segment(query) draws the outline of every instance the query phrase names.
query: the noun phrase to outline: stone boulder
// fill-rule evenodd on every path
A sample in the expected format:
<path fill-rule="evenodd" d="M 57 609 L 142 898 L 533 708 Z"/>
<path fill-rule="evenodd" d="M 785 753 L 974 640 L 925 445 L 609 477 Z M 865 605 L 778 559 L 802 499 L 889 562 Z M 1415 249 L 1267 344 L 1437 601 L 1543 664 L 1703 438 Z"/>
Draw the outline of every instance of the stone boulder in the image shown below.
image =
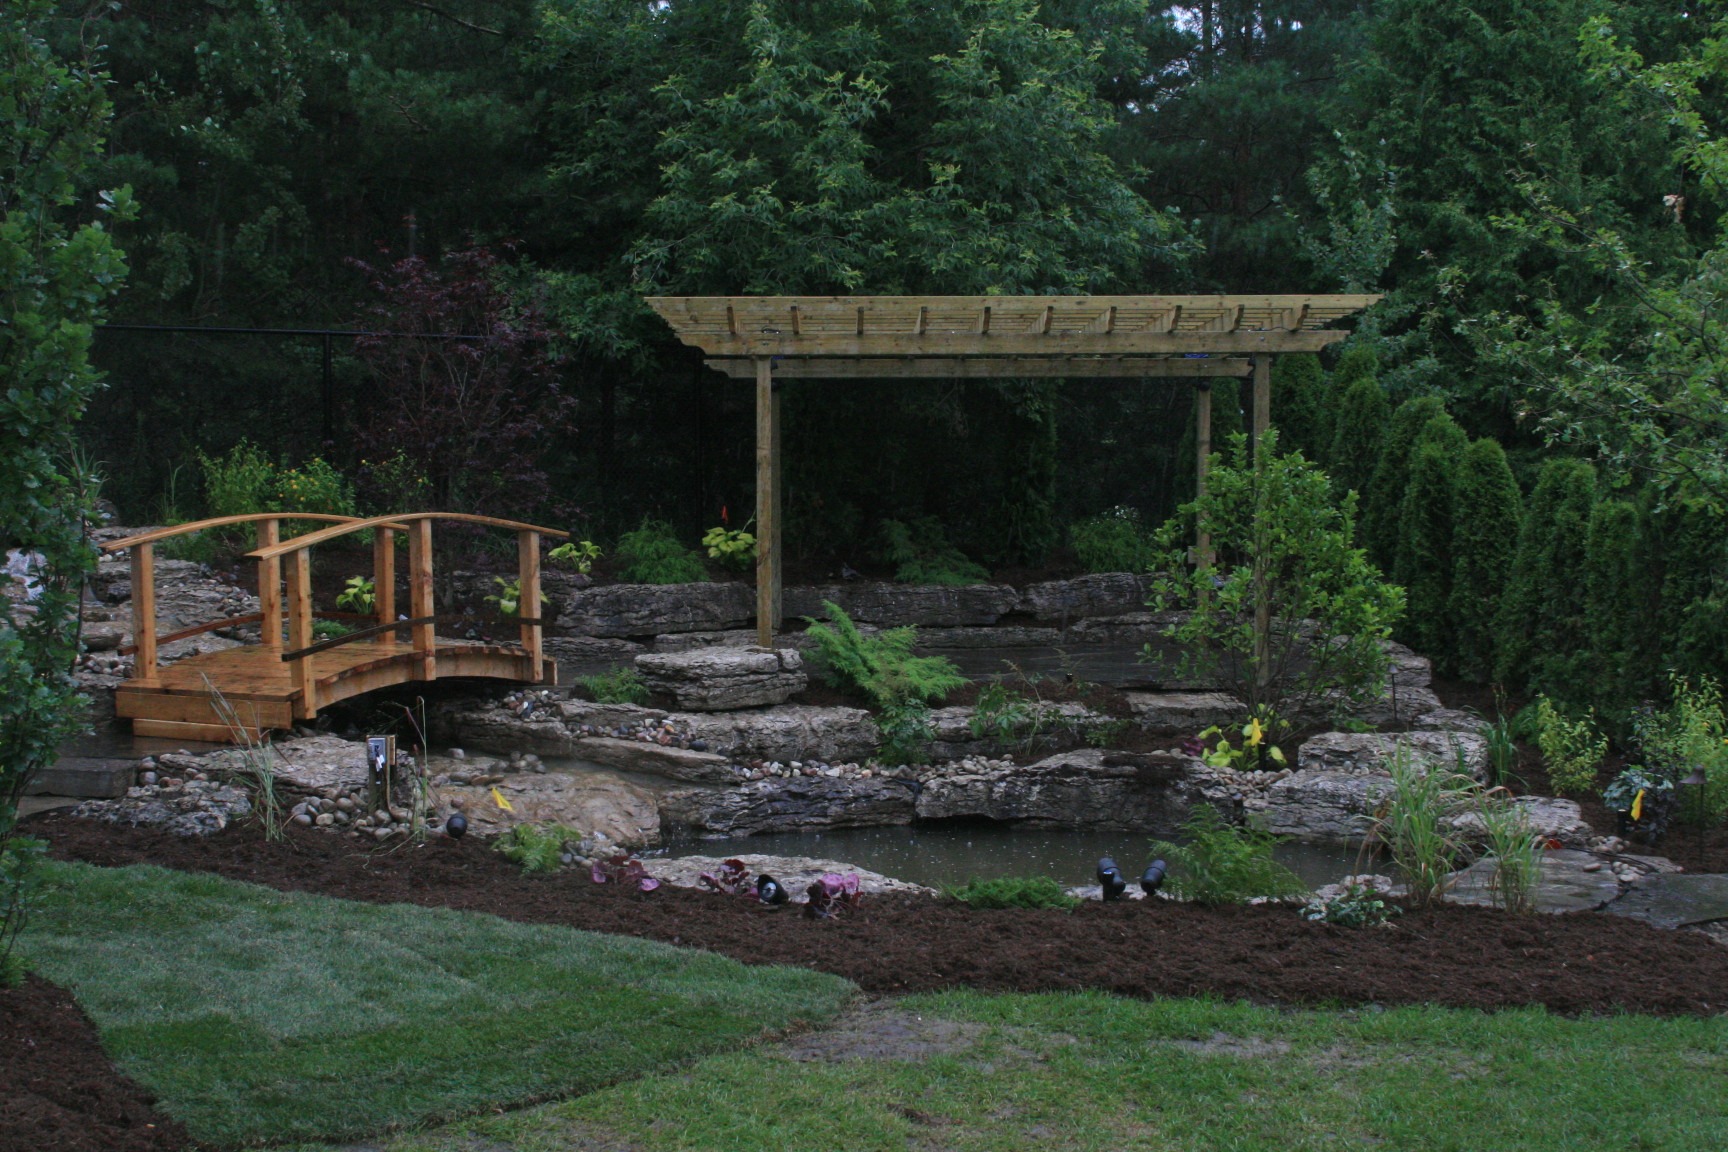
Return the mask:
<path fill-rule="evenodd" d="M 1199 780 L 1191 774 L 1192 762 L 1176 755 L 1117 756 L 1092 748 L 1052 756 L 1029 766 L 994 767 L 927 778 L 916 800 L 920 819 L 971 818 L 1026 822 L 1059 827 L 1093 827 L 1103 829 L 1168 831 L 1180 824 L 1201 797 Z"/>
<path fill-rule="evenodd" d="M 1545 797 L 1530 796 L 1515 798 L 1514 803 L 1523 810 L 1532 828 L 1544 839 L 1557 841 L 1569 849 L 1586 849 L 1596 834 L 1583 816 L 1579 805 L 1574 801 Z M 1450 818 L 1446 823 L 1473 843 L 1481 844 L 1486 830 L 1479 814 L 1473 810 L 1465 810 Z"/>
<path fill-rule="evenodd" d="M 649 688 L 672 696 L 679 708 L 695 711 L 726 711 L 784 703 L 792 695 L 807 687 L 808 681 L 799 652 L 789 648 L 774 650 L 710 647 L 675 653 L 646 653 L 635 657 L 635 665 Z"/>
<path fill-rule="evenodd" d="M 1109 731 L 1122 722 L 1075 702 L 1052 702 L 1040 704 L 1028 704 L 1025 716 L 1012 735 L 1004 739 L 991 734 L 975 737 L 971 725 L 977 710 L 971 706 L 951 706 L 933 709 L 930 716 L 934 737 L 928 748 L 928 755 L 936 761 L 952 761 L 1009 749 L 1038 735 L 1066 732 L 1083 736 L 1092 732 Z"/>
<path fill-rule="evenodd" d="M 544 654 L 564 665 L 579 665 L 621 661 L 632 657 L 646 650 L 642 644 L 617 638 L 549 636 L 543 640 Z"/>
<path fill-rule="evenodd" d="M 755 588 L 745 583 L 725 582 L 664 585 L 623 584 L 575 589 L 556 599 L 558 605 L 557 628 L 563 634 L 596 637 L 647 637 L 659 634 L 738 628 L 752 621 L 755 615 Z"/>
<path fill-rule="evenodd" d="M 704 872 L 717 873 L 728 859 L 737 859 L 746 866 L 752 886 L 756 877 L 766 874 L 772 876 L 786 888 L 795 902 L 802 902 L 807 888 L 825 873 L 856 874 L 860 882 L 860 891 L 866 895 L 889 893 L 936 894 L 936 890 L 866 870 L 845 862 L 809 857 L 744 854 L 736 857 L 692 856 L 650 859 L 643 862 L 649 874 L 673 886 L 703 889 L 700 878 Z"/>
<path fill-rule="evenodd" d="M 1266 793 L 1265 804 L 1255 820 L 1267 832 L 1304 841 L 1325 842 L 1352 842 L 1361 840 L 1371 827 L 1371 817 L 1383 794 L 1391 789 L 1390 777 L 1340 771 L 1298 772 L 1273 783 Z"/>
<path fill-rule="evenodd" d="M 1555 914 L 1596 910 L 1609 905 L 1621 894 L 1620 883 L 1612 871 L 1602 867 L 1601 859 L 1583 851 L 1555 850 L 1541 853 L 1540 872 L 1530 894 L 1536 911 Z M 1450 903 L 1484 906 L 1492 906 L 1495 902 L 1491 885 L 1498 865 L 1493 857 L 1484 857 L 1454 876 L 1445 898 Z"/>
<path fill-rule="evenodd" d="M 755 759 L 774 761 L 812 760 L 822 762 L 861 762 L 875 754 L 881 738 L 868 712 L 861 709 L 786 704 L 763 709 L 723 714 L 700 714 L 688 716 L 690 736 L 704 741 L 710 750 L 726 754 L 736 760 Z"/>
<path fill-rule="evenodd" d="M 1152 577 L 1125 573 L 1098 573 L 1067 580 L 1046 582 L 1029 585 L 1020 596 L 1018 610 L 1041 620 L 1063 620 L 1096 617 L 1107 617 L 1143 612 L 1151 584 Z"/>
<path fill-rule="evenodd" d="M 915 640 L 918 651 L 968 650 L 973 649 L 1019 647 L 1053 647 L 1063 643 L 1064 633 L 1058 628 L 1001 625 L 993 627 L 945 628 L 920 629 Z"/>
<path fill-rule="evenodd" d="M 860 779 L 800 777 L 762 779 L 734 789 L 695 789 L 666 793 L 661 800 L 660 817 L 665 824 L 687 828 L 701 834 L 725 836 L 836 827 L 863 827 L 909 823 L 914 818 L 913 782 L 879 777 Z"/>
<path fill-rule="evenodd" d="M 1245 714 L 1245 706 L 1232 695 L 1216 692 L 1153 692 L 1133 691 L 1125 694 L 1135 714 L 1136 724 L 1145 731 L 1161 734 L 1196 734 L 1209 727 L 1239 721 Z"/>
<path fill-rule="evenodd" d="M 1459 770 L 1477 780 L 1484 778 L 1488 764 L 1486 739 L 1473 731 L 1412 731 L 1404 733 L 1355 733 L 1331 732 L 1318 735 L 1303 743 L 1298 752 L 1296 767 L 1299 772 L 1323 772 L 1379 776 L 1388 773 L 1388 765 L 1395 751 L 1402 750 L 1423 766 Z"/>
<path fill-rule="evenodd" d="M 738 782 L 739 774 L 725 756 L 644 741 L 590 736 L 574 746 L 579 758 L 613 768 L 690 783 L 729 785 Z"/>
<path fill-rule="evenodd" d="M 463 812 L 475 834 L 486 836 L 498 835 L 521 823 L 546 822 L 567 826 L 581 833 L 581 838 L 602 838 L 626 850 L 656 846 L 660 836 L 660 814 L 654 795 L 648 790 L 612 777 L 580 772 L 551 772 L 544 774 L 515 774 L 493 785 L 441 785 L 435 796 L 441 816 Z M 494 788 L 509 802 L 510 810 L 500 808 L 491 795 Z"/>
<path fill-rule="evenodd" d="M 518 750 L 544 756 L 577 756 L 576 739 L 561 712 L 570 702 L 561 702 L 557 707 L 538 707 L 524 717 L 519 711 L 485 700 L 470 700 L 440 707 L 434 715 L 434 737 L 462 747 L 501 751 Z M 598 706 L 624 709 L 630 706 Z"/>
<path fill-rule="evenodd" d="M 824 619 L 823 601 L 832 601 L 857 622 L 889 626 L 911 625 L 949 627 L 985 626 L 994 624 L 1001 617 L 1015 610 L 1020 598 L 1014 589 L 1008 585 L 982 584 L 960 586 L 914 585 L 883 582 L 859 582 L 850 584 L 785 588 L 784 609 L 787 618 L 802 616 Z"/>
<path fill-rule="evenodd" d="M 365 743 L 325 734 L 274 741 L 266 751 L 277 786 L 293 792 L 320 793 L 330 789 L 349 790 L 369 786 Z M 196 770 L 226 777 L 249 778 L 246 749 L 226 748 L 200 756 L 171 753 L 157 757 L 160 768 L 180 773 Z"/>

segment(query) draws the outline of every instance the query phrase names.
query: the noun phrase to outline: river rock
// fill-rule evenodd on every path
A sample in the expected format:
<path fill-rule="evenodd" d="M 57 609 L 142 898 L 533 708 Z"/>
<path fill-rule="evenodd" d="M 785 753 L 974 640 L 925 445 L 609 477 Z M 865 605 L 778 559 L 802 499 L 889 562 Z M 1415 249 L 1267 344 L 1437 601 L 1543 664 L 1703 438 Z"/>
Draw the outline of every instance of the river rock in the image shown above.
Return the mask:
<path fill-rule="evenodd" d="M 596 637 L 651 637 L 659 634 L 737 628 L 755 619 L 755 586 L 736 582 L 661 585 L 625 584 L 573 589 L 560 598 L 558 626 L 563 634 Z"/>
<path fill-rule="evenodd" d="M 526 774 L 513 776 L 495 785 L 446 785 L 438 789 L 436 799 L 443 816 L 460 810 L 469 822 L 470 831 L 484 836 L 498 835 L 523 822 L 548 822 L 571 827 L 587 838 L 600 834 L 619 847 L 631 850 L 655 846 L 660 840 L 660 814 L 653 792 L 613 777 L 584 772 L 550 772 L 544 775 Z M 511 806 L 509 810 L 499 807 L 492 794 L 495 788 Z"/>
<path fill-rule="evenodd" d="M 917 814 L 922 820 L 964 817 L 1022 821 L 1050 826 L 1134 830 L 1169 830 L 1182 823 L 1192 805 L 1201 799 L 1200 780 L 1190 770 L 1192 762 L 1169 753 L 1137 758 L 1114 757 L 1094 748 L 1051 756 L 1030 766 L 993 767 L 932 777 L 924 781 L 917 800 Z"/>
<path fill-rule="evenodd" d="M 1020 596 L 1018 610 L 1041 620 L 1061 620 L 1088 617 L 1104 617 L 1143 612 L 1151 584 L 1152 577 L 1125 573 L 1098 573 L 1067 580 L 1030 584 Z"/>
<path fill-rule="evenodd" d="M 980 584 L 961 586 L 917 585 L 882 582 L 860 582 L 848 584 L 785 589 L 785 615 L 825 618 L 824 600 L 838 604 L 854 621 L 889 626 L 908 625 L 950 627 L 990 625 L 1016 608 L 1019 598 L 1015 590 L 1008 585 Z"/>
<path fill-rule="evenodd" d="M 731 784 L 737 781 L 739 775 L 724 756 L 650 742 L 602 737 L 591 737 L 582 740 L 575 748 L 579 757 L 610 767 L 690 783 Z"/>
<path fill-rule="evenodd" d="M 890 892 L 935 895 L 937 890 L 866 870 L 845 862 L 810 857 L 745 854 L 736 857 L 694 856 L 649 859 L 643 862 L 646 872 L 673 886 L 703 889 L 700 878 L 703 872 L 718 873 L 727 859 L 736 859 L 744 864 L 750 875 L 751 893 L 756 876 L 767 874 L 779 881 L 792 896 L 794 902 L 802 902 L 807 888 L 824 874 L 856 874 L 859 879 L 859 890 L 866 895 L 877 895 Z"/>
<path fill-rule="evenodd" d="M 112 621 L 84 622 L 81 628 L 81 639 L 86 652 L 101 652 L 112 651 L 120 647 L 126 640 L 127 628 L 124 624 Z"/>
<path fill-rule="evenodd" d="M 178 836 L 207 836 L 222 831 L 232 820 L 245 817 L 252 812 L 250 798 L 244 789 L 216 781 L 192 781 L 174 786 L 141 786 L 130 789 L 124 798 L 87 800 L 71 808 L 68 814 L 74 818 L 98 820 L 128 827 L 154 827 Z"/>
<path fill-rule="evenodd" d="M 1247 711 L 1243 703 L 1230 694 L 1215 692 L 1135 692 L 1126 693 L 1128 701 L 1135 714 L 1136 724 L 1144 730 L 1158 734 L 1197 733 L 1211 726 L 1228 724 L 1242 719 Z"/>
<path fill-rule="evenodd" d="M 696 789 L 666 793 L 661 800 L 661 818 L 665 824 L 689 828 L 699 833 L 723 836 L 834 827 L 861 827 L 909 823 L 914 817 L 913 782 L 882 778 L 860 779 L 801 777 L 764 779 L 731 789 Z"/>
<path fill-rule="evenodd" d="M 1487 743 L 1478 733 L 1462 731 L 1412 731 L 1403 733 L 1356 733 L 1330 732 L 1315 736 L 1300 746 L 1296 765 L 1299 771 L 1384 775 L 1395 750 L 1402 749 L 1422 765 L 1461 770 L 1475 779 L 1482 779 L 1487 769 Z"/>
<path fill-rule="evenodd" d="M 791 696 L 807 687 L 808 681 L 799 652 L 789 648 L 774 650 L 710 647 L 675 653 L 646 653 L 635 657 L 635 665 L 648 687 L 673 696 L 679 708 L 696 711 L 724 711 L 784 703 Z"/>
<path fill-rule="evenodd" d="M 222 749 L 196 758 L 172 753 L 157 757 L 162 769 L 180 772 L 194 770 L 194 765 L 206 772 L 244 779 L 250 776 L 247 758 L 250 754 L 267 756 L 277 785 L 296 792 L 320 793 L 334 789 L 346 791 L 368 787 L 369 779 L 365 743 L 324 734 L 274 741 L 261 752 L 252 753 L 240 748 Z"/>

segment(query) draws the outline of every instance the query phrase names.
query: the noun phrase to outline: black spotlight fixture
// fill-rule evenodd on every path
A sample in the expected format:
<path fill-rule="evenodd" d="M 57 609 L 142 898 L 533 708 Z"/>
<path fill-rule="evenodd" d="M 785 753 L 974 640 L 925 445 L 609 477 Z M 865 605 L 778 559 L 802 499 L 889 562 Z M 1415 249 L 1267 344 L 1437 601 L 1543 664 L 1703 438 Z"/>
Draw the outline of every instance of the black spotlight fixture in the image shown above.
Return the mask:
<path fill-rule="evenodd" d="M 444 827 L 446 835 L 453 839 L 461 839 L 467 831 L 468 823 L 464 815 L 460 813 L 454 813 L 446 821 Z"/>
<path fill-rule="evenodd" d="M 1140 879 L 1140 884 L 1146 895 L 1151 896 L 1157 891 L 1164 881 L 1167 871 L 1167 863 L 1162 859 L 1156 859 L 1147 866 Z"/>
<path fill-rule="evenodd" d="M 1126 889 L 1127 884 L 1114 860 L 1109 857 L 1103 857 L 1098 862 L 1096 875 L 1101 888 L 1103 901 L 1111 901 L 1119 899 Z"/>
<path fill-rule="evenodd" d="M 781 884 L 769 875 L 763 874 L 757 880 L 756 887 L 758 898 L 762 903 L 772 906 L 779 906 L 787 903 L 790 898 L 789 894 Z"/>
<path fill-rule="evenodd" d="M 1699 765 L 1686 777 L 1680 781 L 1681 787 L 1690 787 L 1694 789 L 1696 816 L 1696 834 L 1695 849 L 1699 856 L 1698 871 L 1704 871 L 1703 844 L 1704 830 L 1708 815 L 1708 777 L 1703 766 Z"/>

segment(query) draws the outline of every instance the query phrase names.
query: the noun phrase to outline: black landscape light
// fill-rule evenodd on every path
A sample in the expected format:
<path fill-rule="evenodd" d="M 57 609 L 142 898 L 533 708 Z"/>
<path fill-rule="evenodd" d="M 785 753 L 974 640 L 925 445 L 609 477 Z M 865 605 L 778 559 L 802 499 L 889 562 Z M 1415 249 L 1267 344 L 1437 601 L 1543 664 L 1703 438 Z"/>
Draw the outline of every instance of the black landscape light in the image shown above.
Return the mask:
<path fill-rule="evenodd" d="M 443 829 L 449 838 L 459 840 L 464 836 L 468 827 L 468 823 L 465 817 L 460 813 L 454 813 L 446 821 Z"/>
<path fill-rule="evenodd" d="M 1233 822 L 1237 825 L 1245 823 L 1245 796 L 1241 793 L 1236 793 L 1231 796 Z"/>
<path fill-rule="evenodd" d="M 1096 874 L 1101 888 L 1103 901 L 1112 901 L 1120 898 L 1126 889 L 1127 884 L 1114 860 L 1109 857 L 1103 857 L 1098 862 Z"/>
<path fill-rule="evenodd" d="M 1696 844 L 1699 859 L 1698 864 L 1699 872 L 1704 870 L 1703 845 L 1704 830 L 1707 818 L 1707 800 L 1708 778 L 1703 766 L 1699 765 L 1686 777 L 1680 782 L 1683 787 L 1694 787 L 1697 825 Z"/>
<path fill-rule="evenodd" d="M 762 903 L 772 906 L 778 906 L 787 903 L 789 899 L 789 894 L 781 884 L 769 875 L 763 874 L 757 880 L 756 887 L 758 898 Z"/>
<path fill-rule="evenodd" d="M 1156 859 L 1147 866 L 1140 879 L 1141 886 L 1146 895 L 1151 896 L 1161 887 L 1167 872 L 1167 863 L 1162 859 Z"/>

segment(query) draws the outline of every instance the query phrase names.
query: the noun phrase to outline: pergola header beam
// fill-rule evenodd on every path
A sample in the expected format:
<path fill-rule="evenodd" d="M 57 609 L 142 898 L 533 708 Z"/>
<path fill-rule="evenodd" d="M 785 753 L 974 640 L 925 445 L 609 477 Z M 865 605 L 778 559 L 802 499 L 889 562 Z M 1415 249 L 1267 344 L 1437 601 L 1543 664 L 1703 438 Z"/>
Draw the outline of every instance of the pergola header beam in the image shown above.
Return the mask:
<path fill-rule="evenodd" d="M 779 379 L 893 379 L 897 378 L 958 379 L 1053 377 L 1082 378 L 1161 378 L 1244 377 L 1250 374 L 1252 361 L 1243 357 L 1179 358 L 1121 357 L 1099 358 L 1073 357 L 991 357 L 957 358 L 918 357 L 914 358 L 787 358 L 773 363 L 773 375 Z M 754 359 L 706 359 L 705 366 L 737 379 L 754 379 L 756 372 Z"/>

